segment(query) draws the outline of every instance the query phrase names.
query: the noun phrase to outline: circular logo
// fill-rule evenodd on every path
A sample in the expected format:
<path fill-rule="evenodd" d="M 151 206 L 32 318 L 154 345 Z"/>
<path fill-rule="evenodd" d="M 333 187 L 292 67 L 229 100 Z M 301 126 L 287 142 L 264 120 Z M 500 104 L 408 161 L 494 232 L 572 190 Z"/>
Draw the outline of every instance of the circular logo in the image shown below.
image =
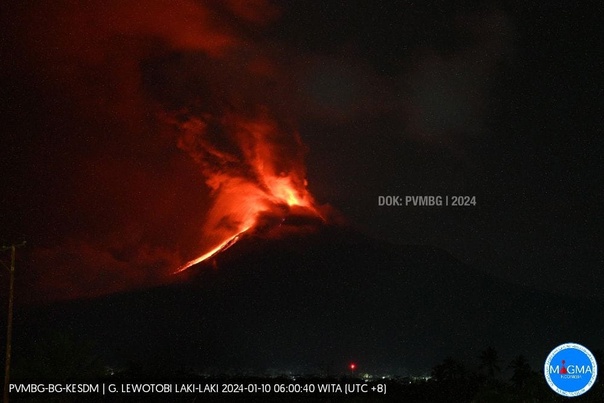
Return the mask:
<path fill-rule="evenodd" d="M 557 393 L 563 396 L 572 397 L 581 395 L 588 391 L 594 384 L 597 376 L 597 364 L 593 355 L 588 349 L 581 345 L 574 343 L 565 343 L 552 350 L 545 361 L 544 370 L 544 375 L 549 386 Z"/>

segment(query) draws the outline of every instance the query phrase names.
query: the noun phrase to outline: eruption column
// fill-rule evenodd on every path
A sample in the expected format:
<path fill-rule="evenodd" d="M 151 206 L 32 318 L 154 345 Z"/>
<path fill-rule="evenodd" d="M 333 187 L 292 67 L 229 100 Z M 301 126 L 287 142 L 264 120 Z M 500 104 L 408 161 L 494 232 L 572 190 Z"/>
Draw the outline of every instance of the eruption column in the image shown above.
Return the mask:
<path fill-rule="evenodd" d="M 264 110 L 252 119 L 228 114 L 217 119 L 207 116 L 202 118 L 192 117 L 178 125 L 183 133 L 179 141 L 179 147 L 190 155 L 202 168 L 207 184 L 212 191 L 213 204 L 208 213 L 205 224 L 202 229 L 202 243 L 207 245 L 204 253 L 181 266 L 175 273 L 181 273 L 194 265 L 209 259 L 236 243 L 242 235 L 258 226 L 263 215 L 285 218 L 292 207 L 302 207 L 306 214 L 321 217 L 310 194 L 306 188 L 305 170 L 302 159 L 303 146 L 296 134 L 284 133 Z M 219 126 L 219 132 L 231 142 L 227 144 L 208 140 L 216 137 L 216 133 L 211 130 Z M 228 149 L 234 143 L 236 147 Z"/>

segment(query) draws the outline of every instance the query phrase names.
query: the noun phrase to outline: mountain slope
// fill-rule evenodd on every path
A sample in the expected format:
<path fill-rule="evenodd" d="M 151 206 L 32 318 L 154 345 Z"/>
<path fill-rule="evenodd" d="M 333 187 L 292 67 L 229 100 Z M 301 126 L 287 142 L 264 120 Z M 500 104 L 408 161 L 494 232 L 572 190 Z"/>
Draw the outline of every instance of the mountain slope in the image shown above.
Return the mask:
<path fill-rule="evenodd" d="M 493 345 L 505 360 L 522 353 L 539 366 L 550 349 L 564 342 L 572 341 L 601 349 L 603 314 L 591 310 L 586 301 L 572 300 L 507 284 L 466 266 L 442 250 L 424 246 L 400 246 L 369 239 L 358 233 L 339 228 L 325 226 L 314 232 L 294 232 L 277 239 L 256 234 L 246 237 L 210 262 L 193 267 L 191 278 L 181 284 L 19 312 L 19 340 L 31 339 L 52 329 L 65 329 L 85 340 L 94 340 L 107 361 L 123 364 L 129 361 L 160 364 L 164 367 L 189 367 L 218 372 L 229 370 L 263 372 L 268 369 L 339 373 L 351 359 L 360 363 L 360 370 L 401 373 L 425 371 L 448 355 L 472 362 L 485 347 Z"/>

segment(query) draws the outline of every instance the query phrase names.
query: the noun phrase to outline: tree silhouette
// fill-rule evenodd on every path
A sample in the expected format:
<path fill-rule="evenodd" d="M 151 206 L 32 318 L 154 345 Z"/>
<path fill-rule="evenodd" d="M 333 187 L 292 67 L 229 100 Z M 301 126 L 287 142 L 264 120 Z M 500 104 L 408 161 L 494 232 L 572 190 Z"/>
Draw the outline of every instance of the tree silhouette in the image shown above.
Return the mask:
<path fill-rule="evenodd" d="M 438 382 L 443 382 L 456 381 L 465 378 L 465 368 L 462 363 L 448 356 L 442 363 L 435 366 L 432 371 L 432 377 Z"/>
<path fill-rule="evenodd" d="M 480 368 L 482 371 L 486 371 L 486 374 L 489 379 L 493 379 L 500 372 L 499 361 L 499 357 L 496 349 L 490 346 L 480 353 L 479 357 L 480 363 Z"/>
<path fill-rule="evenodd" d="M 515 387 L 520 390 L 524 388 L 532 375 L 532 371 L 530 366 L 524 355 L 520 355 L 515 358 L 511 362 L 509 367 L 513 370 L 513 374 L 510 380 Z"/>

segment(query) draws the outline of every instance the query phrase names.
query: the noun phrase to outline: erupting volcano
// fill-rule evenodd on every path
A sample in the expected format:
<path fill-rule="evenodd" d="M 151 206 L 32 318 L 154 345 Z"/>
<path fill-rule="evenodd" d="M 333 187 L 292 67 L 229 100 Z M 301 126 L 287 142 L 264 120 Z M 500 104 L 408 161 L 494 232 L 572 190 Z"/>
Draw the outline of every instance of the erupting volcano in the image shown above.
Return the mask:
<path fill-rule="evenodd" d="M 214 118 L 208 115 L 201 117 L 189 117 L 177 122 L 181 135 L 178 142 L 178 147 L 191 155 L 201 168 L 214 199 L 202 231 L 203 237 L 202 241 L 203 253 L 179 267 L 174 274 L 180 273 L 230 247 L 246 232 L 269 225 L 282 223 L 288 215 L 292 214 L 323 219 L 308 189 L 302 157 L 303 146 L 297 133 L 291 134 L 285 132 L 271 119 L 266 111 L 262 110 L 256 117 L 244 118 L 228 114 L 219 118 Z M 229 141 L 224 140 L 225 134 Z"/>

